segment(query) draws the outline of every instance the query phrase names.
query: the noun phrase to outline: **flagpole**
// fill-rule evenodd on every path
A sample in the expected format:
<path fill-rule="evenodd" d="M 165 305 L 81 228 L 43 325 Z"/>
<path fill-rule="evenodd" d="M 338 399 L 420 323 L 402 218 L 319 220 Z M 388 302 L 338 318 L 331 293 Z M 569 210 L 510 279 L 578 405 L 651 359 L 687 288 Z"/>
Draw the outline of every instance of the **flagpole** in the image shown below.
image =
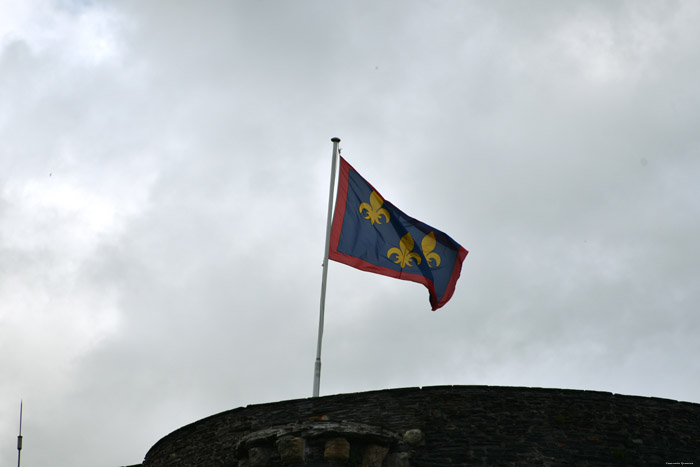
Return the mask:
<path fill-rule="evenodd" d="M 320 304 L 320 310 L 318 336 L 314 375 L 313 390 L 313 397 L 319 397 L 321 366 L 321 358 L 322 340 L 324 324 L 325 301 L 329 251 L 331 226 L 332 222 L 333 200 L 335 188 L 335 180 L 339 138 L 335 137 L 330 140 L 333 142 L 332 163 L 328 205 L 327 224 L 322 277 Z"/>

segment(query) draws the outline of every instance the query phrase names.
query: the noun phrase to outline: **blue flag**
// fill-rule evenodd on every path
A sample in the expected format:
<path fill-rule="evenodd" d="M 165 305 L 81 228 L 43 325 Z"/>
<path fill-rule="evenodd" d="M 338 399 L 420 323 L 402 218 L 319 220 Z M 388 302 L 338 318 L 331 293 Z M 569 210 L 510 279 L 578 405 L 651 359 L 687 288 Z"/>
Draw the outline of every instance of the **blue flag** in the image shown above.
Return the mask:
<path fill-rule="evenodd" d="M 445 305 L 452 296 L 461 271 L 462 263 L 469 252 L 444 233 L 407 215 L 381 196 L 347 161 L 340 157 L 340 165 L 338 191 L 332 225 L 329 258 L 333 260 L 362 270 L 400 279 L 421 283 L 428 288 L 430 303 L 433 311 Z"/>

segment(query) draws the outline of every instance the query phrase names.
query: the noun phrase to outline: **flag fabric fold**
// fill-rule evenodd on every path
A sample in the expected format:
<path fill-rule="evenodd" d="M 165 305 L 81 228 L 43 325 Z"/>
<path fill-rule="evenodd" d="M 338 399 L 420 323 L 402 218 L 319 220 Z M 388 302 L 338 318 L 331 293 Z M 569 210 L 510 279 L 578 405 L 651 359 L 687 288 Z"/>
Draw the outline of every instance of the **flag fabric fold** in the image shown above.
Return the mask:
<path fill-rule="evenodd" d="M 381 196 L 344 158 L 340 157 L 338 190 L 330 237 L 329 259 L 366 271 L 423 284 L 428 288 L 430 303 L 433 311 L 445 305 L 453 295 L 456 283 L 460 275 L 462 263 L 469 252 L 444 233 L 407 215 Z"/>

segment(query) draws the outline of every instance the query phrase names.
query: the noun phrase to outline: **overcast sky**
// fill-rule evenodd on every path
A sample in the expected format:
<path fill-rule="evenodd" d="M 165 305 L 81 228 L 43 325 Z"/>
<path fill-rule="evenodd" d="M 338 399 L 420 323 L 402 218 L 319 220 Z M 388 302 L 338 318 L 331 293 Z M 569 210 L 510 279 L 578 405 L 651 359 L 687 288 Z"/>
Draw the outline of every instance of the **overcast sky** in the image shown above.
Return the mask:
<path fill-rule="evenodd" d="M 435 385 L 499 385 L 587 389 L 700 402 L 700 85 L 700 3 L 693 1 L 286 1 L 0 0 L 0 466 L 15 464 L 20 399 L 24 401 L 22 466 L 109 467 L 139 463 L 153 443 L 177 428 L 211 414 L 250 404 L 311 396 L 333 136 L 341 137 L 342 155 L 389 200 L 410 215 L 446 232 L 470 251 L 451 302 L 432 313 L 425 287 L 330 263 L 320 394 Z"/>

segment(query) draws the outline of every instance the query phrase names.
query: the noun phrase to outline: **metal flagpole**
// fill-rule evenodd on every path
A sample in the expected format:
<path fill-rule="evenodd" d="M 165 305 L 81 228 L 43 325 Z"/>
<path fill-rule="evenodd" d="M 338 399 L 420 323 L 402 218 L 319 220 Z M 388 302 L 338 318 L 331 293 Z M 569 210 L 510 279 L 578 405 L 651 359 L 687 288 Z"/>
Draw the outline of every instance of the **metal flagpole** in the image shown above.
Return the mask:
<path fill-rule="evenodd" d="M 21 458 L 22 440 L 22 415 L 23 403 L 21 399 L 20 412 L 19 433 L 17 442 L 18 456 L 18 464 L 17 462 L 18 467 L 20 467 Z"/>
<path fill-rule="evenodd" d="M 331 176 L 328 206 L 327 225 L 325 245 L 322 278 L 320 305 L 319 327 L 318 334 L 317 350 L 315 364 L 313 391 L 313 397 L 318 397 L 320 388 L 321 360 L 322 337 L 323 333 L 326 289 L 328 262 L 332 216 L 335 185 L 336 165 L 337 161 L 339 138 L 335 137 L 330 140 L 333 142 L 332 163 Z"/>

